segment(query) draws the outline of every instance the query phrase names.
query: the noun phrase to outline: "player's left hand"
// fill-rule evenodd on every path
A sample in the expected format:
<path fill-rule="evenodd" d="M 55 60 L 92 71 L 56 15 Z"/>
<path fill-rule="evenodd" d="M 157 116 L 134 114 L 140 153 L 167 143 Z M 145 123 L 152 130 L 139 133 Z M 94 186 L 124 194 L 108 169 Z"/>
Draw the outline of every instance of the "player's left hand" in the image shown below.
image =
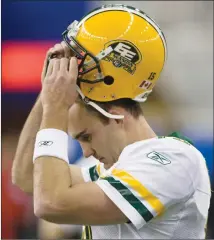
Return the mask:
<path fill-rule="evenodd" d="M 48 111 L 51 110 L 56 113 L 60 111 L 68 110 L 75 101 L 78 95 L 76 88 L 76 82 L 78 74 L 78 70 L 77 59 L 74 57 L 70 58 L 72 59 L 64 58 L 59 59 L 55 58 L 51 59 L 48 67 L 46 75 L 42 84 L 41 99 L 44 111 Z"/>

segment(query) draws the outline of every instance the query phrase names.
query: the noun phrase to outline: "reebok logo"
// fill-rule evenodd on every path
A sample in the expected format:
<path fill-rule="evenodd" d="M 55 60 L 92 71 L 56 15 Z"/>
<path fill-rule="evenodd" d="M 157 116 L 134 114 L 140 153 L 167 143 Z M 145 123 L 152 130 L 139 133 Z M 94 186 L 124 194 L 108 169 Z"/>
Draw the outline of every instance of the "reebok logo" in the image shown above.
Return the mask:
<path fill-rule="evenodd" d="M 149 153 L 148 152 L 147 157 L 160 163 L 163 165 L 166 165 L 171 163 L 171 161 L 161 154 L 155 151 Z"/>
<path fill-rule="evenodd" d="M 40 141 L 38 144 L 39 147 L 44 146 L 50 146 L 54 143 L 51 141 Z"/>

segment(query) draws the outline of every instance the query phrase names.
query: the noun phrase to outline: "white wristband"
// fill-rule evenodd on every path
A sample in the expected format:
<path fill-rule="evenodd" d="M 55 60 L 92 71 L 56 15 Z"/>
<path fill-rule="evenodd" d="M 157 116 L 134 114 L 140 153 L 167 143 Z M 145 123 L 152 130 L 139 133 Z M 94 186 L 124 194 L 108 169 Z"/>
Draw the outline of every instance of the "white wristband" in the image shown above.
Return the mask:
<path fill-rule="evenodd" d="M 55 157 L 61 159 L 65 161 L 69 164 L 68 153 L 68 134 L 63 131 L 57 129 L 53 129 L 49 128 L 50 129 L 44 129 L 39 131 L 37 134 L 34 148 L 33 163 L 35 162 L 36 158 L 43 156 L 50 156 Z"/>

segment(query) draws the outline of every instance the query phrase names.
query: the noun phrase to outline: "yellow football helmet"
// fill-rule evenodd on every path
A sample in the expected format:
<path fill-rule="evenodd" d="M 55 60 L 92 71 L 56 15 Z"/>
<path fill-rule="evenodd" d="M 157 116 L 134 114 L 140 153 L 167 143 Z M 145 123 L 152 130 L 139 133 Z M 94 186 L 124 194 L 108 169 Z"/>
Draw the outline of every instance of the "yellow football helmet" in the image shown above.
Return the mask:
<path fill-rule="evenodd" d="M 114 118 L 121 118 L 113 115 L 106 112 L 92 101 L 104 102 L 111 101 L 123 98 L 128 98 L 140 102 L 144 102 L 154 86 L 159 77 L 164 65 L 166 58 L 166 41 L 164 36 L 158 25 L 149 17 L 143 12 L 138 9 L 128 6 L 116 4 L 112 4 L 103 6 L 94 10 L 82 18 L 79 22 L 75 21 L 69 25 L 67 29 L 63 34 L 63 39 L 75 54 L 79 61 L 78 91 L 87 104 L 90 104 L 107 117 Z"/>

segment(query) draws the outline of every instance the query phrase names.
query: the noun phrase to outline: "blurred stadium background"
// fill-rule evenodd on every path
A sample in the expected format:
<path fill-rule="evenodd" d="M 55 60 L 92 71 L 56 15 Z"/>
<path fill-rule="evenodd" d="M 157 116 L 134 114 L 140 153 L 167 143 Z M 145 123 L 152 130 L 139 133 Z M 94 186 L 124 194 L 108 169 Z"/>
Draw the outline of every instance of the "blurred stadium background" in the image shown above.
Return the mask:
<path fill-rule="evenodd" d="M 48 239 L 79 237 L 80 226 L 60 226 L 37 220 L 33 214 L 31 197 L 24 194 L 17 188 L 11 184 L 10 174 L 12 161 L 20 131 L 29 112 L 33 105 L 41 87 L 40 82 L 40 75 L 46 51 L 57 42 L 61 41 L 61 34 L 71 21 L 80 19 L 86 12 L 96 6 L 114 2 L 88 1 L 12 1 L 2 0 L 2 7 L 2 235 L 2 239 L 31 239 L 35 238 Z M 210 177 L 213 185 L 213 83 L 213 1 L 207 1 L 125 1 L 127 5 L 132 5 L 144 11 L 157 21 L 165 34 L 168 44 L 168 61 L 164 71 L 153 94 L 149 97 L 149 101 L 144 104 L 144 114 L 159 135 L 167 135 L 173 131 L 179 131 L 193 140 L 196 146 L 203 154 L 206 159 Z M 94 159 L 83 159 L 81 148 L 77 142 L 70 139 L 69 159 L 71 163 L 75 163 L 80 165 L 93 164 Z M 207 234 L 207 238 L 214 238 L 214 211 L 214 204 L 212 198 Z M 116 3 L 123 3 L 121 0 Z"/>

